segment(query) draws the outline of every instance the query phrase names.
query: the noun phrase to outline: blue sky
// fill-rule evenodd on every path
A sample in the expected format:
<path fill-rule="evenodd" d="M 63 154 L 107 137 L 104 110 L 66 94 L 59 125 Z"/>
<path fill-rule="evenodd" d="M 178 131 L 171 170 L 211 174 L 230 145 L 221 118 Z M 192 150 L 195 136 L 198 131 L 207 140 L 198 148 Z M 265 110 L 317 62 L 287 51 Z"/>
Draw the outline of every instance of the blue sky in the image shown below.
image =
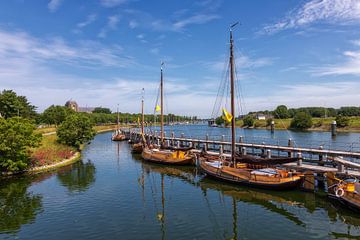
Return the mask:
<path fill-rule="evenodd" d="M 76 100 L 81 106 L 104 106 L 115 110 L 118 103 L 122 112 L 136 112 L 140 111 L 141 87 L 146 89 L 146 112 L 153 112 L 159 80 L 160 62 L 165 61 L 164 75 L 165 79 L 167 112 L 186 115 L 210 116 L 228 56 L 229 25 L 237 20 L 241 22 L 234 32 L 236 61 L 242 99 L 241 103 L 243 113 L 256 110 L 273 109 L 281 103 L 290 107 L 313 106 L 336 107 L 347 105 L 359 106 L 360 98 L 360 0 L 272 0 L 241 1 L 203 0 L 194 1 L 89 0 L 85 1 L 61 0 L 14 0 L 0 2 L 0 89 L 12 89 L 28 98 L 41 111 L 51 104 L 63 104 L 70 99 Z"/>

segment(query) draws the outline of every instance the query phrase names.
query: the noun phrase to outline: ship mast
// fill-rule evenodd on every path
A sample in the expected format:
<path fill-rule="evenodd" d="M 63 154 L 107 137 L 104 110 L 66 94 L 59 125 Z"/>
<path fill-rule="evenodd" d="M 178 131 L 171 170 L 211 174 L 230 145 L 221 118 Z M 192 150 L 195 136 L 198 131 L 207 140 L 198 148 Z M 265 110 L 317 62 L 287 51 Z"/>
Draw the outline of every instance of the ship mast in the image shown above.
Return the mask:
<path fill-rule="evenodd" d="M 119 130 L 119 104 L 117 104 L 117 130 Z"/>
<path fill-rule="evenodd" d="M 231 94 L 230 92 L 231 98 L 231 113 L 232 117 L 231 124 L 231 132 L 232 136 L 231 147 L 231 160 L 235 167 L 236 167 L 235 156 L 235 141 L 236 137 L 235 126 L 235 98 L 234 93 L 235 89 L 234 85 L 234 71 L 235 73 L 234 64 L 233 44 L 232 28 L 233 29 L 238 23 L 238 22 L 230 26 L 230 82 Z"/>
<path fill-rule="evenodd" d="M 144 132 L 144 88 L 142 88 L 142 105 L 141 110 L 142 114 L 141 127 L 141 133 L 143 136 Z"/>
<path fill-rule="evenodd" d="M 163 107 L 163 68 L 164 62 L 162 62 L 161 65 L 161 72 L 160 87 L 160 91 L 161 99 L 160 97 L 161 104 L 160 102 L 161 118 L 161 127 L 160 125 L 161 129 L 160 130 L 161 134 L 160 136 L 161 140 L 161 144 L 163 143 L 164 135 L 164 124 Z"/>

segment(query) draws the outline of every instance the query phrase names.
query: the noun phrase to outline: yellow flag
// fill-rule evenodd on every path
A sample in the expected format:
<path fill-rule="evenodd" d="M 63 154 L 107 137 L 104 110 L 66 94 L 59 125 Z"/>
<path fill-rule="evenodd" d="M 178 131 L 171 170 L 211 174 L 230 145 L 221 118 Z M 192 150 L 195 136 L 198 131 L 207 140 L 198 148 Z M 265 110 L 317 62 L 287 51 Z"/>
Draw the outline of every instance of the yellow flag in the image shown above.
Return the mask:
<path fill-rule="evenodd" d="M 156 105 L 155 110 L 157 112 L 159 112 L 161 109 L 162 108 L 158 105 Z"/>
<path fill-rule="evenodd" d="M 227 113 L 227 111 L 224 107 L 222 111 L 223 111 L 222 117 L 225 121 L 230 122 L 231 122 L 231 121 L 233 117 L 228 111 Z"/>
<path fill-rule="evenodd" d="M 137 122 L 139 126 L 140 124 L 140 117 L 138 117 Z"/>

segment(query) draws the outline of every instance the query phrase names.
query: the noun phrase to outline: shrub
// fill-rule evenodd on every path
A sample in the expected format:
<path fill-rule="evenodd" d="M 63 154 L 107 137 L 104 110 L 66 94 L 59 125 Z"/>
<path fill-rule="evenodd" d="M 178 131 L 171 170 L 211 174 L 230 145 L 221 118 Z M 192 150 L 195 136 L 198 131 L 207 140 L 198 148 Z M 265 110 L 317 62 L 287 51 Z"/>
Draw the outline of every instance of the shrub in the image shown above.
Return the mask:
<path fill-rule="evenodd" d="M 255 121 L 256 120 L 252 117 L 254 116 L 248 115 L 244 117 L 243 120 L 243 126 L 245 126 L 252 127 L 254 125 Z"/>
<path fill-rule="evenodd" d="M 11 171 L 20 171 L 25 169 L 28 165 L 30 161 L 30 148 L 38 146 L 41 140 L 41 134 L 34 134 L 35 127 L 29 119 L 25 119 L 20 117 L 13 117 L 15 118 L 4 119 L 0 118 L 0 170 Z"/>
<path fill-rule="evenodd" d="M 335 120 L 337 124 L 338 128 L 339 126 L 340 128 L 349 126 L 350 122 L 350 119 L 348 117 L 340 115 L 338 115 Z"/>
<path fill-rule="evenodd" d="M 290 127 L 296 129 L 307 129 L 311 127 L 312 125 L 312 119 L 309 113 L 303 112 L 297 112 L 291 122 Z"/>
<path fill-rule="evenodd" d="M 90 118 L 83 114 L 74 114 L 67 117 L 63 123 L 61 124 L 57 130 L 58 141 L 61 143 L 78 148 L 79 150 L 80 145 L 89 141 L 92 140 L 95 135 L 95 131 L 93 127 L 94 125 Z"/>

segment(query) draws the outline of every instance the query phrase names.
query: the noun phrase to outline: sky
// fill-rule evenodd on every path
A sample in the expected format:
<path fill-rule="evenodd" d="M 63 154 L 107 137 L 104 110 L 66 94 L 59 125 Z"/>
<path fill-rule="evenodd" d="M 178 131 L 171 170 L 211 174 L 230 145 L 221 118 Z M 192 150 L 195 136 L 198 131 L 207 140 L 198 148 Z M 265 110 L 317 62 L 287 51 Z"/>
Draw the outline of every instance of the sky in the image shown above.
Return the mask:
<path fill-rule="evenodd" d="M 141 88 L 145 87 L 145 111 L 153 114 L 160 78 L 160 63 L 164 60 L 165 110 L 169 113 L 206 117 L 211 115 L 229 55 L 229 26 L 238 20 L 241 24 L 233 30 L 237 76 L 236 81 L 239 88 L 242 113 L 266 109 L 273 110 L 277 105 L 284 104 L 291 107 L 320 106 L 324 107 L 359 106 L 360 98 L 360 0 L 255 0 L 251 1 L 221 0 L 161 0 L 157 1 L 133 0 L 14 0 L 0 2 L 0 89 L 12 89 L 21 95 L 25 95 L 41 112 L 51 104 L 62 105 L 69 99 L 75 100 L 81 106 L 94 107 L 98 106 L 107 107 L 115 111 L 118 103 L 121 112 L 140 112 Z"/>

